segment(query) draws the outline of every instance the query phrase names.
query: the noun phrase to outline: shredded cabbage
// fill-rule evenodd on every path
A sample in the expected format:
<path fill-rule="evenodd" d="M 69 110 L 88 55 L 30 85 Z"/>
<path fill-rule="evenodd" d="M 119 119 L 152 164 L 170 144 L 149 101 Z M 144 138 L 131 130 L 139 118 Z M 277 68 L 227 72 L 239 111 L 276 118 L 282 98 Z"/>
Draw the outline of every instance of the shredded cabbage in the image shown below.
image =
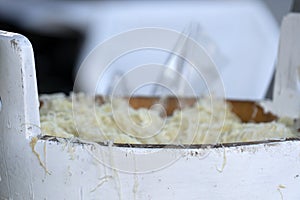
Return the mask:
<path fill-rule="evenodd" d="M 114 99 L 102 104 L 95 103 L 94 98 L 83 94 L 72 94 L 68 97 L 62 94 L 56 94 L 52 95 L 44 95 L 40 97 L 43 104 L 40 109 L 41 128 L 43 135 L 67 138 L 71 138 L 75 137 L 84 140 L 95 142 L 102 142 L 111 141 L 115 143 L 146 144 L 206 144 L 227 143 L 256 141 L 272 139 L 280 139 L 294 136 L 293 131 L 282 123 L 278 122 L 258 123 L 242 123 L 235 114 L 231 112 L 230 105 L 224 101 L 220 100 L 216 100 L 212 101 L 208 98 L 201 98 L 191 107 L 187 107 L 174 111 L 173 115 L 166 118 L 161 116 L 160 112 L 154 109 L 145 109 L 147 108 L 134 109 L 128 106 L 128 102 L 124 99 Z M 74 96 L 74 102 L 71 101 Z"/>

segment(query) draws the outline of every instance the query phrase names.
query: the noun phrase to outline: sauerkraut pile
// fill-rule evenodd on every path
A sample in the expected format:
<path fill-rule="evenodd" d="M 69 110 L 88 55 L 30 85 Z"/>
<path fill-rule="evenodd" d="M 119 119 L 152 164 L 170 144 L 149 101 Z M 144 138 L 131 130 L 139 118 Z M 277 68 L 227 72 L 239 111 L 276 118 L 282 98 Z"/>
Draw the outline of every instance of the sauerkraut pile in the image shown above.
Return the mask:
<path fill-rule="evenodd" d="M 105 142 L 139 144 L 208 144 L 225 143 L 244 142 L 277 139 L 283 139 L 289 137 L 295 137 L 295 132 L 284 124 L 279 122 L 257 123 L 242 123 L 238 117 L 232 112 L 229 104 L 223 101 L 219 100 L 212 101 L 207 98 L 201 98 L 191 107 L 186 107 L 180 110 L 175 110 L 172 116 L 163 117 L 161 112 L 155 109 L 145 109 L 147 108 L 134 109 L 128 106 L 127 100 L 121 98 L 112 100 L 102 104 L 96 103 L 94 98 L 81 94 L 71 94 L 69 97 L 62 94 L 52 94 L 39 97 L 43 103 L 40 109 L 41 130 L 43 135 L 64 138 L 76 138 L 87 141 L 96 142 Z M 71 97 L 75 100 L 73 103 Z"/>

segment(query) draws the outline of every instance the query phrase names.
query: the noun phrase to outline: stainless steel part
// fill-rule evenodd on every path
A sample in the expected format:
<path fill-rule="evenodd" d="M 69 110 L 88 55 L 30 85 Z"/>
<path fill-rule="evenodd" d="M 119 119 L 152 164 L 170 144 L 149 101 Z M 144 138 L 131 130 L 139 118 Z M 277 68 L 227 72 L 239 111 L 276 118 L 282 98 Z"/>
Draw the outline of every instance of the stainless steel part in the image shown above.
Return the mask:
<path fill-rule="evenodd" d="M 89 144 L 60 139 L 47 140 L 36 138 L 39 134 L 39 122 L 38 103 L 32 47 L 27 39 L 20 35 L 0 31 L 0 96 L 2 100 L 2 109 L 0 116 L 0 199 L 28 200 L 35 199 L 70 199 L 74 200 L 93 199 L 207 199 L 215 200 L 220 199 L 230 200 L 235 199 L 284 199 L 295 200 L 300 199 L 300 140 L 277 141 L 243 144 L 234 144 L 223 146 L 195 146 L 188 148 L 169 146 L 109 146 L 101 144 Z"/>

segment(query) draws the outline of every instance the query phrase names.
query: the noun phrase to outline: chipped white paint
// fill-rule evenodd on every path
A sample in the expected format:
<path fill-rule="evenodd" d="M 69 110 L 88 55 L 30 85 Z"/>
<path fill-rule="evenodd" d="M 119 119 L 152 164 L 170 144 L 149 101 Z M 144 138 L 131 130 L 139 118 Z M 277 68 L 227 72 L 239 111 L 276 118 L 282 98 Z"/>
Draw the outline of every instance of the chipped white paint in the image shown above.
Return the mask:
<path fill-rule="evenodd" d="M 39 140 L 34 148 L 43 156 L 44 143 L 47 143 L 47 169 L 51 172 L 49 176 L 36 162 L 33 185 L 36 199 L 42 199 L 47 196 L 56 199 L 96 199 L 100 197 L 104 199 L 182 199 L 188 198 L 193 199 L 280 199 L 281 195 L 286 199 L 300 199 L 300 188 L 300 141 L 277 142 L 244 146 L 207 149 L 203 148 L 193 149 L 138 149 L 119 147 L 111 147 L 87 144 L 79 144 Z M 164 158 L 164 154 L 172 156 L 176 155 L 179 159 L 172 164 L 158 170 L 154 169 L 149 170 L 143 157 L 138 158 L 137 153 L 161 151 L 160 153 Z M 119 171 L 106 166 L 113 157 L 114 163 L 112 167 L 125 170 Z M 69 146 L 74 149 L 75 160 L 70 159 Z M 107 152 L 111 148 L 108 154 L 99 152 Z M 138 173 L 140 171 L 148 171 L 144 173 Z M 127 173 L 127 171 L 137 173 Z"/>
<path fill-rule="evenodd" d="M 30 184 L 31 176 L 34 173 L 31 168 L 34 163 L 32 153 L 28 147 L 30 137 L 39 134 L 39 123 L 38 98 L 37 93 L 33 54 L 31 44 L 27 39 L 20 35 L 1 31 L 0 36 L 0 95 L 2 103 L 2 109 L 0 113 L 0 175 L 2 179 L 0 186 L 0 199 L 19 199 L 27 197 L 29 199 L 28 193 Z"/>
<path fill-rule="evenodd" d="M 100 145 L 76 143 L 67 140 L 51 141 L 36 139 L 39 133 L 39 120 L 37 92 L 32 50 L 29 41 L 22 36 L 4 32 L 0 32 L 0 94 L 4 106 L 0 114 L 0 175 L 2 179 L 0 183 L 0 199 L 24 199 L 28 200 L 53 199 L 125 199 L 226 199 L 300 199 L 300 141 L 287 141 L 247 145 L 232 147 L 186 149 L 182 148 L 145 148 L 113 147 Z M 9 120 L 10 126 L 6 125 Z M 150 156 L 140 156 L 146 154 Z"/>

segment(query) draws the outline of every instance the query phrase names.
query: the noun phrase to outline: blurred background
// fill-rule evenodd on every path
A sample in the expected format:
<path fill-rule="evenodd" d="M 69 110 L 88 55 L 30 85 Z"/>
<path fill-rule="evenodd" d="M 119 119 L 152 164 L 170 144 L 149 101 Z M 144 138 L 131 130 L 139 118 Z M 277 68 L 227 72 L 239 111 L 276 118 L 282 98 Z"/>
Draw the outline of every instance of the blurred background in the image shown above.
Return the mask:
<path fill-rule="evenodd" d="M 82 61 L 95 46 L 116 34 L 135 28 L 152 27 L 159 27 L 173 29 L 181 32 L 189 22 L 197 22 L 201 28 L 201 37 L 198 41 L 206 48 L 208 53 L 217 65 L 225 86 L 227 98 L 242 99 L 254 99 L 271 98 L 272 91 L 271 83 L 275 67 L 279 35 L 279 28 L 282 19 L 290 10 L 293 0 L 216 0 L 212 1 L 204 0 L 191 1 L 177 0 L 149 1 L 151 0 L 135 1 L 131 0 L 123 1 L 60 1 L 56 0 L 32 1 L 0 0 L 0 29 L 23 34 L 31 41 L 34 50 L 38 82 L 39 93 L 46 93 L 61 92 L 68 93 L 73 90 L 73 85 L 76 72 Z M 127 59 L 124 63 L 131 62 Z M 160 59 L 164 62 L 164 58 Z"/>

